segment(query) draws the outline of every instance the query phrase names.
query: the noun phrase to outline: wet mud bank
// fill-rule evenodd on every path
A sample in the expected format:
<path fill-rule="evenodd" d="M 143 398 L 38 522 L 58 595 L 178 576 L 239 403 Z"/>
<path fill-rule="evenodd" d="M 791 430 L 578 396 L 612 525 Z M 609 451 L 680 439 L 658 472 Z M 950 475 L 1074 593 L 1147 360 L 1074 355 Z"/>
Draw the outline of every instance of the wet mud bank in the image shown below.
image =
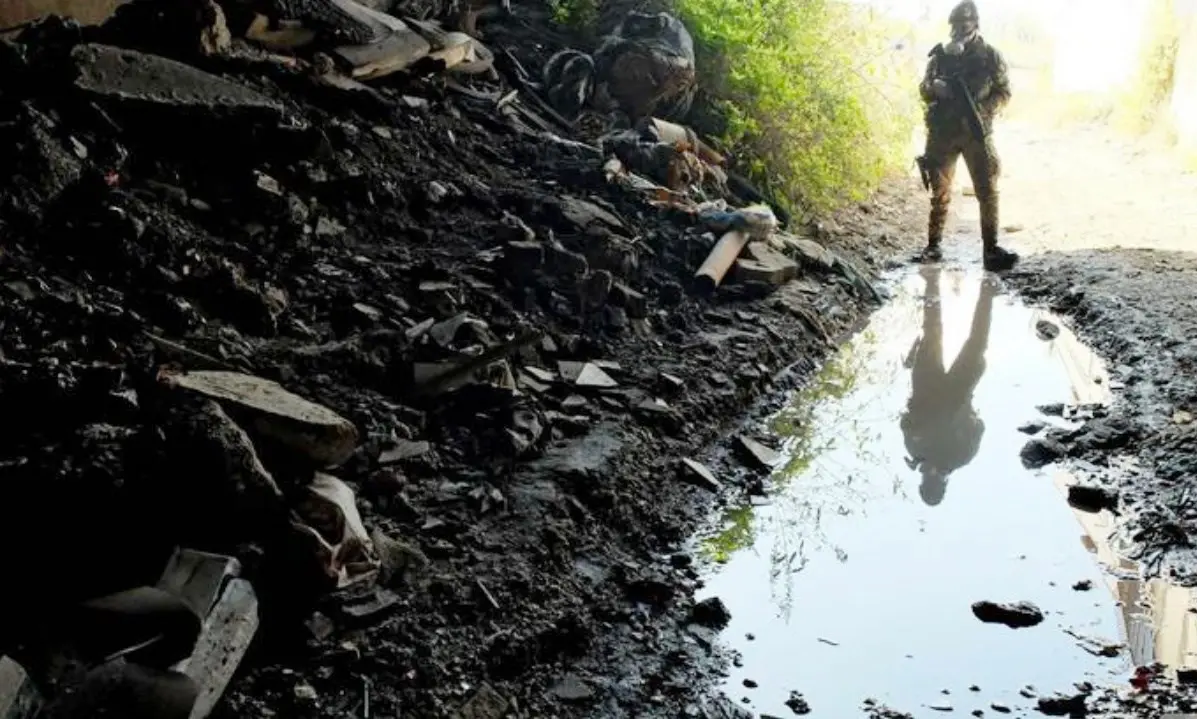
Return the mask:
<path fill-rule="evenodd" d="M 973 267 L 901 268 L 890 276 L 891 298 L 853 338 L 781 406 L 740 429 L 726 469 L 753 457 L 750 442 L 776 452 L 757 465 L 749 496 L 726 502 L 720 515 L 699 532 L 691 547 L 702 583 L 690 629 L 700 644 L 715 629 L 731 663 L 723 687 L 729 717 L 820 716 L 930 717 L 953 713 L 976 716 L 1159 716 L 1164 711 L 1190 711 L 1188 639 L 1194 624 L 1190 592 L 1172 581 L 1148 581 L 1113 528 L 1119 523 L 1087 469 L 1124 472 L 1119 463 L 1027 451 L 1026 446 L 1073 446 L 1117 416 L 1118 368 L 1109 368 L 1052 314 L 1024 304 L 1004 282 Z"/>
<path fill-rule="evenodd" d="M 1197 584 L 1197 554 L 1192 550 L 1197 534 L 1197 428 L 1193 420 L 1197 405 L 1197 343 L 1197 310 L 1190 291 L 1197 276 L 1197 257 L 1188 253 L 1147 250 L 1110 250 L 1048 254 L 1029 259 L 1009 280 L 1026 298 L 1059 314 L 1109 361 L 1113 401 L 1109 409 L 1086 419 L 1078 430 L 1049 436 L 1045 458 L 1056 456 L 1077 461 L 1072 463 L 1109 497 L 1103 501 L 1118 514 L 1117 533 L 1129 556 L 1143 563 L 1149 572 L 1186 586 Z"/>

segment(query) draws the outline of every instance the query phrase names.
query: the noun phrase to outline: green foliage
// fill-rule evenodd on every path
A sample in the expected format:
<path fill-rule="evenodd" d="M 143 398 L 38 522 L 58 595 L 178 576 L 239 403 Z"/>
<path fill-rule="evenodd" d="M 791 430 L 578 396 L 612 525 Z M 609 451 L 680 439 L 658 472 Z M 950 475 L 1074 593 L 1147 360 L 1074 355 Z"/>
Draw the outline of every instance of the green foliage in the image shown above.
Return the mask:
<path fill-rule="evenodd" d="M 554 22 L 580 34 L 586 35 L 591 32 L 597 23 L 599 15 L 599 9 L 598 0 L 549 0 Z"/>
<path fill-rule="evenodd" d="M 1116 121 L 1131 131 L 1143 132 L 1155 128 L 1162 116 L 1161 112 L 1167 105 L 1173 90 L 1177 56 L 1180 45 L 1175 0 L 1150 0 L 1150 8 L 1139 58 L 1138 66 L 1133 82 L 1117 103 Z"/>
<path fill-rule="evenodd" d="M 890 49 L 897 28 L 860 9 L 835 0 L 674 0 L 677 10 L 693 34 L 699 53 L 700 83 L 721 107 L 728 123 L 725 141 L 753 177 L 792 209 L 822 211 L 844 201 L 861 199 L 879 183 L 889 171 L 909 161 L 904 157 L 917 114 L 914 92 L 915 80 L 910 64 L 894 61 L 898 54 Z"/>

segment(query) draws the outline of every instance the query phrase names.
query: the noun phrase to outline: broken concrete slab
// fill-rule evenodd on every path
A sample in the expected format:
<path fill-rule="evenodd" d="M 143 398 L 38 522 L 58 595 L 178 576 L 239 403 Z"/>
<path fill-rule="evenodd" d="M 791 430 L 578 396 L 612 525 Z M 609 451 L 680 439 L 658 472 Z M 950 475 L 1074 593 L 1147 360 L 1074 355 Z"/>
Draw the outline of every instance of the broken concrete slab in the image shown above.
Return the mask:
<path fill-rule="evenodd" d="M 281 104 L 245 86 L 199 70 L 189 65 L 159 56 L 100 44 L 81 44 L 72 49 L 71 56 L 79 74 L 74 82 L 77 88 L 102 100 L 135 103 L 190 111 L 199 109 L 216 110 L 280 119 L 285 115 Z"/>
<path fill-rule="evenodd" d="M 340 465 L 352 455 L 357 445 L 358 433 L 353 423 L 327 408 L 309 401 L 288 391 L 275 382 L 251 375 L 227 371 L 206 371 L 180 372 L 164 371 L 159 374 L 159 380 L 166 385 L 204 396 L 219 403 L 230 415 L 253 433 L 272 440 L 323 467 Z"/>
<path fill-rule="evenodd" d="M 642 319 L 647 317 L 648 308 L 647 299 L 645 295 L 620 282 L 615 282 L 608 297 L 612 305 L 623 308 L 631 319 Z"/>
<path fill-rule="evenodd" d="M 42 709 L 43 700 L 32 680 L 21 665 L 9 658 L 0 656 L 0 719 L 34 719 Z"/>
<path fill-rule="evenodd" d="M 736 260 L 734 264 L 735 279 L 739 282 L 759 282 L 774 286 L 780 286 L 798 277 L 799 267 L 795 261 L 772 249 L 764 242 L 750 242 L 746 249 L 746 256 Z"/>
<path fill-rule="evenodd" d="M 781 454 L 748 436 L 742 436 L 736 438 L 735 448 L 739 457 L 754 470 L 772 471 L 781 460 Z"/>
<path fill-rule="evenodd" d="M 687 458 L 682 458 L 680 465 L 680 472 L 683 480 L 698 487 L 714 492 L 720 491 L 723 487 L 711 471 L 704 465 L 694 460 Z"/>
<path fill-rule="evenodd" d="M 199 691 L 188 719 L 206 719 L 220 699 L 249 647 L 259 626 L 258 603 L 254 590 L 248 581 L 240 578 L 240 563 L 231 557 L 180 549 L 175 554 L 159 582 L 159 586 L 179 595 L 204 618 L 201 633 L 190 656 L 172 668 L 189 677 Z"/>

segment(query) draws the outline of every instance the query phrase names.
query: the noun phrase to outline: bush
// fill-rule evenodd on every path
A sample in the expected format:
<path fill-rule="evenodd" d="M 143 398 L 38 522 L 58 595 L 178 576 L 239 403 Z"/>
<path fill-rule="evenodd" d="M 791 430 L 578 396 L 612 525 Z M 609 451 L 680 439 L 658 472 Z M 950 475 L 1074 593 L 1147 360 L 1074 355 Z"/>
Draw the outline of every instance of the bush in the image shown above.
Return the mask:
<path fill-rule="evenodd" d="M 677 10 L 693 34 L 699 54 L 700 82 L 727 119 L 725 143 L 751 177 L 791 210 L 823 211 L 845 201 L 862 199 L 890 172 L 910 160 L 904 157 L 917 114 L 914 65 L 893 60 L 902 55 L 891 47 L 896 28 L 865 11 L 835 0 L 674 0 Z"/>
<path fill-rule="evenodd" d="M 1145 132 L 1156 128 L 1161 118 L 1161 113 L 1167 106 L 1172 94 L 1177 59 L 1180 43 L 1179 28 L 1176 18 L 1175 0 L 1151 0 L 1142 40 L 1137 71 L 1131 84 L 1117 101 L 1116 120 L 1127 129 L 1138 132 Z"/>

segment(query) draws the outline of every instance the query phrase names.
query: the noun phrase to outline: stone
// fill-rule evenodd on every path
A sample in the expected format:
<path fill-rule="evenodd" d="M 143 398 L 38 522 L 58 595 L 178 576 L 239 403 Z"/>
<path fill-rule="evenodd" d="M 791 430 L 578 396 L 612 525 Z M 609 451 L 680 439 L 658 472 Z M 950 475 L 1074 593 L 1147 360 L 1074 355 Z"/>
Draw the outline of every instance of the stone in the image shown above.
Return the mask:
<path fill-rule="evenodd" d="M 503 719 L 508 713 L 510 702 L 496 691 L 490 684 L 483 683 L 457 712 L 453 715 L 454 719 Z"/>
<path fill-rule="evenodd" d="M 710 597 L 695 604 L 690 613 L 690 621 L 702 626 L 720 630 L 726 628 L 731 619 L 731 613 L 719 597 Z"/>
<path fill-rule="evenodd" d="M 1037 706 L 1039 712 L 1047 716 L 1085 716 L 1087 712 L 1086 701 L 1088 697 L 1088 692 L 1079 692 L 1074 694 L 1061 694 L 1050 697 L 1042 697 L 1038 699 Z"/>
<path fill-rule="evenodd" d="M 79 44 L 70 53 L 78 72 L 74 86 L 87 93 L 105 100 L 135 103 L 144 106 L 155 106 L 187 111 L 202 110 L 220 110 L 275 120 L 282 119 L 284 112 L 281 104 L 245 86 L 199 70 L 189 65 L 160 56 L 99 44 Z"/>
<path fill-rule="evenodd" d="M 571 702 L 584 701 L 593 698 L 595 691 L 576 674 L 567 674 L 560 679 L 551 690 L 553 695 L 562 700 Z"/>
<path fill-rule="evenodd" d="M 1044 620 L 1045 616 L 1037 606 L 1029 602 L 1022 602 L 1003 604 L 990 601 L 980 601 L 972 605 L 973 614 L 981 621 L 987 623 L 999 623 L 1011 628 L 1026 628 L 1036 626 Z"/>
<path fill-rule="evenodd" d="M 833 269 L 836 263 L 835 256 L 821 244 L 813 239 L 797 237 L 785 237 L 786 245 L 792 248 L 795 256 L 801 264 L 827 270 Z"/>
<path fill-rule="evenodd" d="M 611 288 L 610 301 L 613 305 L 623 308 L 629 317 L 635 319 L 642 319 L 647 317 L 648 310 L 647 299 L 645 295 L 620 282 L 615 282 Z"/>
<path fill-rule="evenodd" d="M 1093 581 L 1086 579 L 1077 582 L 1073 584 L 1072 589 L 1076 591 L 1087 591 L 1091 590 L 1093 586 Z"/>
<path fill-rule="evenodd" d="M 353 423 L 329 409 L 291 393 L 275 382 L 246 374 L 228 371 L 207 371 L 177 372 L 165 370 L 159 373 L 159 380 L 168 387 L 177 388 L 203 396 L 216 402 L 252 433 L 271 440 L 323 467 L 336 466 L 346 461 L 356 449 L 359 434 Z"/>
<path fill-rule="evenodd" d="M 21 665 L 7 657 L 0 656 L 0 719 L 34 719 L 41 711 L 43 700 L 33 682 Z"/>
<path fill-rule="evenodd" d="M 1046 423 L 1040 420 L 1033 420 L 1021 425 L 1018 429 L 1018 431 L 1024 434 L 1031 435 L 1037 434 L 1047 427 Z"/>
<path fill-rule="evenodd" d="M 1038 320 L 1035 328 L 1037 337 L 1044 341 L 1050 341 L 1056 339 L 1060 333 L 1060 329 L 1057 324 L 1046 320 Z"/>
<path fill-rule="evenodd" d="M 767 471 L 772 471 L 781 460 L 781 455 L 776 451 L 749 437 L 743 435 L 736 438 L 735 448 L 741 459 L 753 469 Z"/>
<path fill-rule="evenodd" d="M 541 243 L 534 240 L 521 240 L 507 243 L 504 248 L 503 259 L 507 269 L 517 275 L 523 276 L 535 273 L 545 264 L 546 258 L 545 248 Z"/>
<path fill-rule="evenodd" d="M 705 465 L 688 458 L 682 458 L 681 463 L 681 471 L 683 479 L 689 483 L 712 492 L 717 492 L 722 489 L 722 485 Z"/>
<path fill-rule="evenodd" d="M 560 201 L 560 208 L 563 218 L 574 225 L 577 229 L 583 231 L 592 226 L 605 226 L 610 229 L 623 229 L 624 225 L 620 219 L 608 211 L 591 202 L 571 197 L 562 197 Z"/>
<path fill-rule="evenodd" d="M 1020 458 L 1024 467 L 1028 469 L 1038 469 L 1053 463 L 1065 457 L 1067 453 L 1063 445 L 1050 437 L 1036 438 L 1029 441 L 1020 451 Z"/>
<path fill-rule="evenodd" d="M 371 541 L 380 561 L 379 580 L 382 585 L 390 587 L 400 584 L 411 584 L 416 576 L 430 566 L 430 560 L 417 546 L 392 538 L 376 527 L 371 533 Z"/>
<path fill-rule="evenodd" d="M 1116 511 L 1119 503 L 1119 495 L 1115 492 L 1100 487 L 1079 485 L 1071 485 L 1068 489 L 1068 502 L 1072 507 L 1091 513 L 1097 513 L 1105 510 Z"/>
<path fill-rule="evenodd" d="M 809 704 L 801 693 L 796 691 L 791 691 L 789 697 L 785 703 L 788 708 L 796 715 L 805 715 L 810 714 L 812 710 Z"/>
<path fill-rule="evenodd" d="M 314 612 L 304 623 L 313 638 L 319 641 L 323 641 L 329 638 L 334 633 L 336 629 L 335 625 L 331 619 L 325 615 L 319 612 Z"/>

